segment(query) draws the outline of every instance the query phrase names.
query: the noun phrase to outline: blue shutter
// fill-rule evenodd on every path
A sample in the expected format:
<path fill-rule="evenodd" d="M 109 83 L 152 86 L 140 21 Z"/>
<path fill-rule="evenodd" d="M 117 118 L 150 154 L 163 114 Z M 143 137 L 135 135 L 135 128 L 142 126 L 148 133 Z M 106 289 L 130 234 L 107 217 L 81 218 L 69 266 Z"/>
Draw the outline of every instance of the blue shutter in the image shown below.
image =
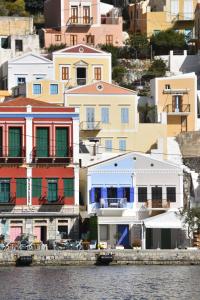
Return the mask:
<path fill-rule="evenodd" d="M 109 123 L 109 108 L 107 107 L 102 107 L 101 110 L 101 119 L 102 123 Z"/>
<path fill-rule="evenodd" d="M 129 121 L 129 109 L 127 108 L 121 108 L 121 123 L 128 123 Z"/>
<path fill-rule="evenodd" d="M 105 202 L 105 208 L 109 207 L 108 206 L 107 195 L 107 188 L 103 187 L 101 189 L 101 198 L 104 198 L 105 200 L 104 204 Z"/>
<path fill-rule="evenodd" d="M 95 203 L 95 188 L 92 188 L 90 191 L 90 201 L 88 202 L 92 203 Z"/>
<path fill-rule="evenodd" d="M 123 194 L 124 190 L 123 187 L 119 187 L 118 189 L 117 187 L 117 198 L 123 198 L 124 196 L 124 192 Z"/>
<path fill-rule="evenodd" d="M 124 140 L 119 140 L 119 150 L 122 151 L 126 151 L 126 140 L 122 139 Z"/>
<path fill-rule="evenodd" d="M 105 140 L 105 151 L 110 152 L 112 152 L 112 140 Z"/>
<path fill-rule="evenodd" d="M 134 201 L 134 189 L 132 186 L 130 189 L 130 202 L 133 203 Z"/>

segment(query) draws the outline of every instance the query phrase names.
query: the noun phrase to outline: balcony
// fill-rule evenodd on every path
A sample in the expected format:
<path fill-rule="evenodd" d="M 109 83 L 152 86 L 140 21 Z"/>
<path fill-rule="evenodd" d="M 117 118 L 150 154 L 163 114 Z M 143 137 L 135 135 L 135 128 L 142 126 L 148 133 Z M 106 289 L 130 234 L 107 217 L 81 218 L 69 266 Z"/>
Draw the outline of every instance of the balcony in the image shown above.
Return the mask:
<path fill-rule="evenodd" d="M 179 95 L 181 95 L 188 94 L 190 90 L 186 88 L 184 89 L 174 89 L 171 88 L 167 89 L 163 89 L 163 94 Z"/>
<path fill-rule="evenodd" d="M 54 199 L 56 200 L 51 200 L 51 201 L 49 200 L 47 195 L 46 194 L 42 195 L 39 199 L 39 204 L 42 205 L 64 205 L 64 196 L 58 195 L 60 196 L 56 196 L 58 197 Z"/>
<path fill-rule="evenodd" d="M 100 201 L 100 208 L 112 208 L 116 209 L 120 208 L 124 209 L 122 208 L 127 208 L 127 199 L 125 198 L 101 198 Z"/>
<path fill-rule="evenodd" d="M 119 17 L 111 17 L 101 16 L 101 25 L 118 25 L 119 23 Z"/>
<path fill-rule="evenodd" d="M 188 115 L 190 112 L 190 104 L 183 104 L 178 107 L 173 106 L 175 105 L 169 104 L 165 106 L 164 111 L 165 112 L 169 115 L 180 115 L 178 116 Z"/>
<path fill-rule="evenodd" d="M 16 203 L 16 194 L 12 193 L 6 193 L 6 192 L 2 195 L 1 193 L 0 200 L 0 205 L 15 205 Z"/>
<path fill-rule="evenodd" d="M 77 78 L 76 82 L 77 80 L 77 83 L 78 86 L 86 85 L 87 81 L 87 79 L 85 78 Z"/>
<path fill-rule="evenodd" d="M 170 208 L 170 201 L 168 200 L 161 199 L 157 200 L 158 199 L 154 200 L 147 200 L 145 204 L 145 207 L 148 209 L 161 210 L 165 210 Z"/>
<path fill-rule="evenodd" d="M 5 148 L 0 148 L 0 163 L 11 163 L 15 164 L 23 163 L 25 162 L 26 152 L 25 147 L 19 148 L 21 149 L 17 148 L 3 147 Z M 3 155 L 5 154 L 3 153 L 9 153 L 7 154 Z"/>
<path fill-rule="evenodd" d="M 45 163 L 52 164 L 52 163 L 59 164 L 68 164 L 72 163 L 73 157 L 73 149 L 74 148 L 70 147 L 65 151 L 65 149 L 62 149 L 61 153 L 58 152 L 56 155 L 52 155 L 44 156 L 40 155 L 40 152 L 38 155 L 36 147 L 34 147 L 32 153 L 32 162 L 37 164 L 41 163 Z"/>
<path fill-rule="evenodd" d="M 93 23 L 93 17 L 85 16 L 81 17 L 73 16 L 69 18 L 66 25 L 67 27 L 72 26 L 91 26 Z"/>
<path fill-rule="evenodd" d="M 101 123 L 100 121 L 92 122 L 91 122 L 84 121 L 80 123 L 80 130 L 85 131 L 97 131 L 101 130 Z"/>

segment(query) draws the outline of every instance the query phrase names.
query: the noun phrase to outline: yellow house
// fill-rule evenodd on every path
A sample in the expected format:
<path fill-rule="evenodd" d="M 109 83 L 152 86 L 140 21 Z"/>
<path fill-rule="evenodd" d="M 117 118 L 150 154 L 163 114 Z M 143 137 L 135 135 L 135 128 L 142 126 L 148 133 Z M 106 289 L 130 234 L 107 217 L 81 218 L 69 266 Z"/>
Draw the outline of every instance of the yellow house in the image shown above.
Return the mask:
<path fill-rule="evenodd" d="M 130 32 L 146 34 L 148 38 L 153 34 L 155 34 L 160 31 L 165 30 L 172 28 L 178 30 L 186 35 L 190 35 L 194 26 L 194 11 L 198 0 L 170 0 L 162 1 L 150 0 L 145 1 L 140 1 L 129 5 L 130 29 L 129 27 Z"/>
<path fill-rule="evenodd" d="M 187 73 L 180 75 L 160 78 L 156 78 L 151 81 L 151 95 L 156 105 L 158 110 L 158 114 L 164 112 L 167 114 L 167 132 L 168 136 L 175 136 L 182 132 L 189 131 L 193 131 L 197 130 L 197 78 L 195 73 Z"/>
<path fill-rule="evenodd" d="M 139 124 L 138 112 L 137 111 L 138 100 L 135 92 L 118 86 L 101 81 L 85 86 L 69 89 L 65 94 L 65 106 L 74 107 L 78 107 L 80 112 L 80 137 L 83 142 L 89 145 L 92 153 L 94 143 L 99 146 L 99 152 L 112 152 L 137 151 L 146 152 L 151 150 L 152 146 L 156 144 L 159 139 L 163 139 L 163 152 L 167 152 L 166 145 L 166 125 L 158 123 L 154 124 Z"/>
<path fill-rule="evenodd" d="M 111 61 L 111 54 L 82 44 L 60 50 L 53 53 L 54 73 L 54 79 L 63 82 L 67 88 L 72 87 L 94 83 L 95 82 L 101 80 L 111 83 L 112 78 Z"/>
<path fill-rule="evenodd" d="M 4 98 L 11 96 L 11 93 L 7 90 L 0 90 L 0 102 L 2 102 L 6 99 Z"/>

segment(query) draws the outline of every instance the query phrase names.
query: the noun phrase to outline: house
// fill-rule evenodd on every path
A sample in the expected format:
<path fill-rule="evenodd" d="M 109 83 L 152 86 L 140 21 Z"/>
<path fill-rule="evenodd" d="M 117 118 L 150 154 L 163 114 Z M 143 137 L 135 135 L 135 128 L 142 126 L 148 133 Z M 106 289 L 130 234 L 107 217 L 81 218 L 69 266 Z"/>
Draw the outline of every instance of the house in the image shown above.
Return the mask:
<path fill-rule="evenodd" d="M 196 6 L 197 0 L 166 0 L 162 1 L 152 0 L 148 0 L 146 1 L 137 1 L 133 4 L 129 4 L 130 30 L 131 32 L 145 34 L 148 38 L 162 30 L 172 29 L 177 30 L 185 34 L 187 40 L 191 37 L 194 25 L 194 11 Z"/>
<path fill-rule="evenodd" d="M 91 162 L 87 166 L 80 169 L 80 192 L 89 217 L 97 217 L 97 230 L 96 237 L 99 243 L 107 241 L 112 247 L 119 244 L 127 247 L 131 246 L 139 240 L 144 249 L 158 248 L 167 249 L 175 248 L 185 242 L 185 233 L 184 229 L 176 219 L 175 213 L 179 208 L 184 206 L 183 195 L 183 170 L 179 165 L 163 160 L 153 158 L 149 155 L 143 154 L 136 152 L 125 153 L 98 163 Z M 159 221 L 162 216 L 170 212 L 169 227 L 166 227 L 166 217 L 165 220 L 165 228 Z M 154 227 L 150 223 L 154 219 Z M 155 218 L 159 218 L 157 223 Z"/>
<path fill-rule="evenodd" d="M 12 59 L 4 63 L 2 67 L 1 78 L 1 84 L 4 89 L 12 90 L 12 88 L 25 83 L 33 80 L 46 79 L 53 79 L 53 62 L 50 60 L 42 56 L 35 53 L 28 53 Z"/>
<path fill-rule="evenodd" d="M 14 241 L 22 234 L 31 236 L 35 236 L 45 244 L 48 239 L 63 238 L 78 238 L 79 196 L 79 170 L 78 166 L 79 120 L 79 115 L 76 109 L 62 107 L 31 99 L 25 98 L 18 98 L 0 104 L 0 141 L 1 145 L 0 166 L 0 233 L 4 235 L 7 240 Z"/>
<path fill-rule="evenodd" d="M 40 48 L 39 41 L 39 36 L 36 34 L 33 23 L 33 17 L 28 17 L 6 16 L 1 16 L 0 19 L 0 65 L 9 60 L 13 58 L 21 55 L 28 52 L 32 51 L 38 53 Z"/>
<path fill-rule="evenodd" d="M 197 76 L 193 73 L 182 74 L 173 76 L 158 78 L 151 80 L 151 96 L 154 101 L 155 105 L 157 105 L 158 113 L 163 112 L 167 112 L 167 132 L 168 136 L 177 136 L 181 132 L 193 131 L 197 130 Z"/>
<path fill-rule="evenodd" d="M 87 45 L 96 46 L 100 44 L 107 44 L 117 46 L 122 46 L 123 42 L 122 22 L 122 18 L 119 14 L 119 10 L 112 5 L 100 2 L 100 0 L 83 1 L 79 2 L 75 0 L 70 1 L 58 0 L 47 0 L 44 4 L 45 27 L 41 32 L 41 37 L 44 47 L 48 47 L 52 44 L 54 45 L 65 44 L 71 46 L 82 43 Z"/>
<path fill-rule="evenodd" d="M 139 119 L 137 110 L 138 100 L 135 91 L 124 88 L 103 81 L 99 81 L 88 85 L 65 90 L 65 106 L 70 107 L 78 107 L 80 110 L 80 138 L 83 143 L 87 144 L 92 153 L 94 153 L 93 148 L 97 147 L 98 148 L 97 152 L 114 152 L 139 151 L 146 152 L 151 150 L 153 145 L 155 146 L 158 142 L 158 140 L 162 140 L 163 143 L 161 152 L 167 153 L 165 141 L 166 141 L 166 126 L 163 119 L 158 123 L 139 123 Z"/>

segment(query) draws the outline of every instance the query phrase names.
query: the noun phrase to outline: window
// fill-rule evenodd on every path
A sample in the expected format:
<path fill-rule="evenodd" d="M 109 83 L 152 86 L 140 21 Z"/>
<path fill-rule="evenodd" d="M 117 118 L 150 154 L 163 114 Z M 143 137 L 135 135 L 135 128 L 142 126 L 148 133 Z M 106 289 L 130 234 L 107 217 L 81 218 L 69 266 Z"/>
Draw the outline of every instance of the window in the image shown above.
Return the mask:
<path fill-rule="evenodd" d="M 83 6 L 83 24 L 90 24 L 90 6 Z"/>
<path fill-rule="evenodd" d="M 38 95 L 41 94 L 41 84 L 33 84 L 33 93 L 34 95 Z"/>
<path fill-rule="evenodd" d="M 15 40 L 15 50 L 18 51 L 23 51 L 23 41 L 21 40 Z"/>
<path fill-rule="evenodd" d="M 9 127 L 9 157 L 21 157 L 22 155 L 22 128 L 18 127 Z"/>
<path fill-rule="evenodd" d="M 68 128 L 64 127 L 57 127 L 56 130 L 56 157 L 67 157 L 68 155 Z"/>
<path fill-rule="evenodd" d="M 39 157 L 48 157 L 49 155 L 49 128 L 47 127 L 37 127 L 36 132 L 36 156 Z"/>
<path fill-rule="evenodd" d="M 26 198 L 27 196 L 27 182 L 26 178 L 17 178 L 16 181 L 16 197 L 19 198 Z"/>
<path fill-rule="evenodd" d="M 61 41 L 61 35 L 59 34 L 60 35 L 55 35 L 55 41 Z"/>
<path fill-rule="evenodd" d="M 95 190 L 95 202 L 98 203 L 100 202 L 101 194 L 101 188 L 96 187 Z"/>
<path fill-rule="evenodd" d="M 184 20 L 189 20 L 193 19 L 193 4 L 191 0 L 184 0 Z"/>
<path fill-rule="evenodd" d="M 7 38 L 3 38 L 2 36 L 1 41 L 1 48 L 6 49 L 10 49 L 11 47 L 10 43 L 10 39 L 6 37 Z"/>
<path fill-rule="evenodd" d="M 53 95 L 57 95 L 58 93 L 58 84 L 50 84 L 50 94 Z"/>
<path fill-rule="evenodd" d="M 112 140 L 105 140 L 105 151 L 108 152 L 112 152 Z"/>
<path fill-rule="evenodd" d="M 69 67 L 63 67 L 61 68 L 62 72 L 62 80 L 69 80 Z"/>
<path fill-rule="evenodd" d="M 156 187 L 152 187 L 152 200 L 162 200 L 162 187 L 160 187 L 154 186 Z"/>
<path fill-rule="evenodd" d="M 61 239 L 67 239 L 68 237 L 68 226 L 66 225 L 59 225 L 58 228 L 59 233 L 61 237 Z"/>
<path fill-rule="evenodd" d="M 119 139 L 119 150 L 122 151 L 126 151 L 126 140 L 125 139 L 121 139 L 120 141 Z"/>
<path fill-rule="evenodd" d="M 174 15 L 178 15 L 179 11 L 179 0 L 171 0 L 171 12 L 172 18 Z"/>
<path fill-rule="evenodd" d="M 126 124 L 129 122 L 129 109 L 124 107 L 122 108 L 121 109 L 121 123 Z"/>
<path fill-rule="evenodd" d="M 18 77 L 17 80 L 17 85 L 24 84 L 26 83 L 26 78 L 24 77 Z"/>
<path fill-rule="evenodd" d="M 94 79 L 97 80 L 101 80 L 101 67 L 95 67 L 94 70 Z"/>
<path fill-rule="evenodd" d="M 148 200 L 147 195 L 147 187 L 138 187 L 138 202 L 146 202 Z"/>
<path fill-rule="evenodd" d="M 109 45 L 113 45 L 113 35 L 106 35 L 106 44 Z"/>
<path fill-rule="evenodd" d="M 3 155 L 3 131 L 1 126 L 0 128 L 0 157 L 4 156 Z"/>
<path fill-rule="evenodd" d="M 77 67 L 76 71 L 77 75 L 77 85 L 85 85 L 86 83 L 86 68 L 84 67 Z"/>
<path fill-rule="evenodd" d="M 56 202 L 58 199 L 58 184 L 57 179 L 49 179 L 48 182 L 48 202 Z"/>
<path fill-rule="evenodd" d="M 2 179 L 1 177 L 0 182 L 0 203 L 8 203 L 10 199 L 10 180 L 8 179 Z"/>
<path fill-rule="evenodd" d="M 170 89 L 171 88 L 169 84 L 166 84 L 165 87 L 165 89 Z"/>
<path fill-rule="evenodd" d="M 32 197 L 38 197 L 38 199 L 41 195 L 42 193 L 42 178 L 32 178 Z"/>
<path fill-rule="evenodd" d="M 176 187 L 167 187 L 167 201 L 172 202 L 176 202 Z"/>
<path fill-rule="evenodd" d="M 130 188 L 128 187 L 124 187 L 123 190 L 123 198 L 124 198 L 128 201 L 126 202 L 130 202 Z"/>
<path fill-rule="evenodd" d="M 77 35 L 70 35 L 70 45 L 72 46 L 77 45 Z"/>
<path fill-rule="evenodd" d="M 109 122 L 109 108 L 107 107 L 102 107 L 101 110 L 101 122 L 105 124 L 108 124 Z"/>
<path fill-rule="evenodd" d="M 67 197 L 73 197 L 74 195 L 74 178 L 65 178 L 63 179 L 64 185 L 64 196 Z"/>
<path fill-rule="evenodd" d="M 71 6 L 71 23 L 76 23 L 74 24 L 78 23 L 78 6 Z"/>
<path fill-rule="evenodd" d="M 95 43 L 95 36 L 93 35 L 86 35 L 86 44 L 89 45 L 93 45 L 94 47 Z"/>

